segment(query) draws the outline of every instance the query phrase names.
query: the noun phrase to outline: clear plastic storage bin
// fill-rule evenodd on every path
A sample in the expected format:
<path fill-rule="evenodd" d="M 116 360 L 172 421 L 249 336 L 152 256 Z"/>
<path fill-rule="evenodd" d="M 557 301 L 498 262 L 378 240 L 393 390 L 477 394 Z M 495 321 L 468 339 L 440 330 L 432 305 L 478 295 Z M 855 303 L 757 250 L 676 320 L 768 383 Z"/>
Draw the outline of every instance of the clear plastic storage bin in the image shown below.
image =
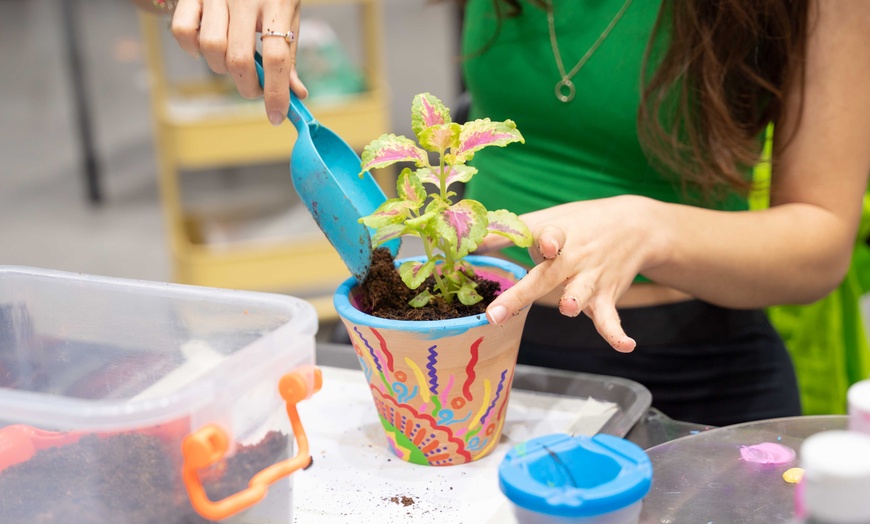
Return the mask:
<path fill-rule="evenodd" d="M 196 523 L 217 521 L 251 523 L 292 523 L 292 472 L 310 463 L 305 435 L 294 404 L 320 389 L 320 374 L 314 366 L 316 315 L 312 305 L 294 297 L 107 278 L 20 267 L 0 266 L 0 522 L 55 523 Z"/>

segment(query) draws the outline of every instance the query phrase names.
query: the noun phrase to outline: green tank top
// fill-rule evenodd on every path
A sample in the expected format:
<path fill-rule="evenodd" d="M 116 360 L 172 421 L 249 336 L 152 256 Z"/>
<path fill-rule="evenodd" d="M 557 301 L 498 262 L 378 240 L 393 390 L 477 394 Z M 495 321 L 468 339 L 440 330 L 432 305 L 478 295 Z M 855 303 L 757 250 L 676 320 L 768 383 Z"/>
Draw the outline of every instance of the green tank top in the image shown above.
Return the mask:
<path fill-rule="evenodd" d="M 465 196 L 482 202 L 489 210 L 504 209 L 520 214 L 569 202 L 633 194 L 673 203 L 686 202 L 675 176 L 655 171 L 642 151 L 637 134 L 636 116 L 641 94 L 641 70 L 647 46 L 659 9 L 659 1 L 635 0 L 605 40 L 573 78 L 577 96 L 567 104 L 556 99 L 555 87 L 561 78 L 551 47 L 546 11 L 525 0 L 520 0 L 523 14 L 502 20 L 500 31 L 492 0 L 467 0 L 463 38 L 463 72 L 472 101 L 470 118 L 513 119 L 526 140 L 525 144 L 512 144 L 503 148 L 489 147 L 477 153 L 472 162 L 479 172 L 468 184 Z M 557 40 L 566 71 L 570 71 L 603 32 L 623 4 L 623 0 L 553 0 Z M 747 200 L 736 195 L 717 205 L 718 209 L 747 210 Z M 522 263 L 533 265 L 525 249 L 511 247 L 504 254 Z"/>

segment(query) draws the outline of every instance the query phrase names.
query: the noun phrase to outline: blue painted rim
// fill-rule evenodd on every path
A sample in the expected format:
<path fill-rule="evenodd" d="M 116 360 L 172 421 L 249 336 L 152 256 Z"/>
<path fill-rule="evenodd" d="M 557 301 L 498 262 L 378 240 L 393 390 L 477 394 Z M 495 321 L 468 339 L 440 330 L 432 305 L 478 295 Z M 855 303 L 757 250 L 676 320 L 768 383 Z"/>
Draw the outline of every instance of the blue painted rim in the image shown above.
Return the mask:
<path fill-rule="evenodd" d="M 360 311 L 351 304 L 349 297 L 351 292 L 358 283 L 356 277 L 350 277 L 339 286 L 334 295 L 334 306 L 338 314 L 343 318 L 355 324 L 382 329 L 392 329 L 413 332 L 433 333 L 442 330 L 456 332 L 483 325 L 488 323 L 486 316 L 482 314 L 454 319 L 426 321 L 412 321 L 385 319 L 373 316 Z M 512 262 L 492 257 L 471 255 L 465 258 L 471 264 L 482 269 L 489 268 L 501 269 L 510 273 L 519 281 L 527 272 L 524 268 Z M 400 259 L 395 262 L 397 267 L 404 262 L 413 260 L 418 261 L 424 261 L 428 259 L 424 256 Z"/>
<path fill-rule="evenodd" d="M 552 434 L 531 439 L 512 448 L 499 465 L 499 486 L 506 497 L 518 506 L 534 512 L 554 516 L 574 518 L 604 515 L 630 506 L 643 499 L 651 487 L 653 471 L 651 461 L 642 448 L 627 440 L 606 434 L 574 437 L 564 434 Z M 582 487 L 552 482 L 556 470 L 567 468 Z M 612 464 L 612 469 L 601 478 L 595 479 L 596 466 L 601 464 L 600 459 Z M 554 453 L 565 460 L 574 459 L 567 463 L 554 458 Z"/>

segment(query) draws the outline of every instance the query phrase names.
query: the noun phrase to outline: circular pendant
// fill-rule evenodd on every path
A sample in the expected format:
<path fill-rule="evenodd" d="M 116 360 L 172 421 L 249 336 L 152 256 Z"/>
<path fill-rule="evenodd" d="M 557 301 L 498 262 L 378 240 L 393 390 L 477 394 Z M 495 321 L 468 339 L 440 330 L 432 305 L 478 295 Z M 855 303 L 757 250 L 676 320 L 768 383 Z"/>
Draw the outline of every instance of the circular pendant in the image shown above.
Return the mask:
<path fill-rule="evenodd" d="M 564 103 L 570 102 L 575 97 L 575 86 L 569 79 L 564 78 L 558 82 L 555 87 L 555 94 L 558 100 Z"/>

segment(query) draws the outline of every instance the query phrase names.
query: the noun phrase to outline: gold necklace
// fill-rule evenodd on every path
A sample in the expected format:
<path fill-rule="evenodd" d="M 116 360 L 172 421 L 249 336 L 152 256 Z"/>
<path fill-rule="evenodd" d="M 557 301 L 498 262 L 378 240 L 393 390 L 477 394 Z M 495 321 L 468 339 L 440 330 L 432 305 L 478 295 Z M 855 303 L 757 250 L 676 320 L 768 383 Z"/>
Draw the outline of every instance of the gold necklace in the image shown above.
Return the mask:
<path fill-rule="evenodd" d="M 576 75 L 606 38 L 621 18 L 631 4 L 633 0 L 626 0 L 618 12 L 609 24 L 585 54 L 572 69 L 569 73 L 566 73 L 558 46 L 555 31 L 553 0 L 548 0 L 548 7 L 547 11 L 548 25 L 550 40 L 553 53 L 561 78 L 555 85 L 555 94 L 557 99 L 564 103 L 568 103 L 574 98 L 576 90 L 571 78 Z"/>

